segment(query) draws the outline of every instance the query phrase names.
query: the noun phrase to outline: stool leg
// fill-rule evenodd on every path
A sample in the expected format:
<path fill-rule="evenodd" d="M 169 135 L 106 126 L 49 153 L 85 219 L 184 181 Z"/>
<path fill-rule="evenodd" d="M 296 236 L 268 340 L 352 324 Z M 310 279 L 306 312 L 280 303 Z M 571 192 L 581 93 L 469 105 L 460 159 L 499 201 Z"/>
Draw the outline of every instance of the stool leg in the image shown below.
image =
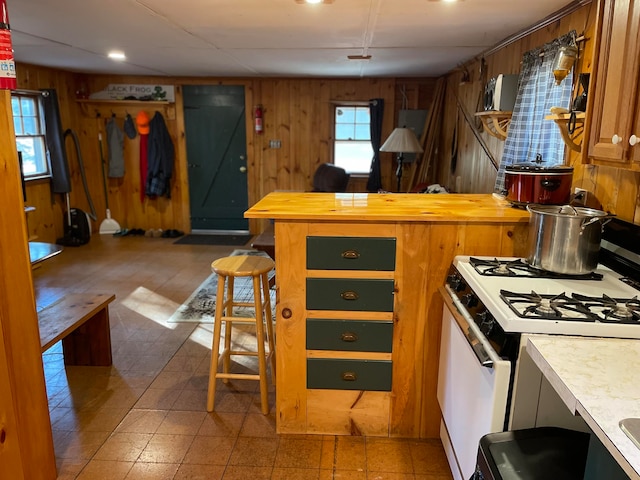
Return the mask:
<path fill-rule="evenodd" d="M 225 373 L 229 373 L 230 368 L 232 325 L 232 320 L 226 320 L 225 325 L 225 348 L 223 358 L 223 367 L 222 371 Z M 234 288 L 234 282 L 235 278 L 233 276 L 229 276 L 227 280 L 227 294 L 225 302 L 226 308 L 224 315 L 229 318 L 233 316 Z M 230 379 L 223 379 L 223 383 L 227 384 Z"/>
<path fill-rule="evenodd" d="M 273 320 L 271 306 L 269 281 L 267 272 L 262 275 L 262 281 L 263 295 L 264 299 L 263 303 L 265 311 L 265 319 L 269 348 L 272 382 L 274 385 L 276 380 L 275 341 L 273 326 Z"/>
<path fill-rule="evenodd" d="M 261 280 L 259 275 L 253 277 L 254 306 L 255 310 L 256 332 L 259 372 L 259 377 L 262 413 L 266 416 L 269 412 L 267 379 L 266 362 L 265 343 L 263 323 L 263 303 L 261 297 Z"/>
<path fill-rule="evenodd" d="M 216 304 L 214 322 L 214 329 L 211 356 L 208 390 L 207 401 L 207 411 L 212 412 L 214 408 L 216 385 L 216 376 L 218 368 L 219 356 L 219 348 L 221 332 L 223 308 L 223 301 L 216 300 Z M 224 295 L 225 277 L 218 274 L 217 299 L 222 299 L 223 299 Z"/>

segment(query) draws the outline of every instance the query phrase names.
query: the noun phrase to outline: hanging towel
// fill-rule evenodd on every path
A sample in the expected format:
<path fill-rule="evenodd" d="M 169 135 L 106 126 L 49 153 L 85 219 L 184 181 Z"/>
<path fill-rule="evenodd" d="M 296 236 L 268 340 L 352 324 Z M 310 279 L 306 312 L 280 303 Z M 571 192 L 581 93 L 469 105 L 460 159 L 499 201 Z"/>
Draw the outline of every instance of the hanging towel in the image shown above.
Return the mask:
<path fill-rule="evenodd" d="M 146 195 L 152 198 L 159 196 L 165 196 L 170 198 L 170 180 L 172 175 L 174 159 L 174 146 L 163 117 L 161 113 L 156 112 L 149 124 L 148 147 L 148 168 L 145 189 Z"/>
<path fill-rule="evenodd" d="M 116 122 L 115 118 L 112 117 L 107 121 L 106 126 L 108 153 L 108 176 L 111 178 L 119 178 L 123 177 L 125 172 L 124 163 L 124 136 L 123 132 Z"/>

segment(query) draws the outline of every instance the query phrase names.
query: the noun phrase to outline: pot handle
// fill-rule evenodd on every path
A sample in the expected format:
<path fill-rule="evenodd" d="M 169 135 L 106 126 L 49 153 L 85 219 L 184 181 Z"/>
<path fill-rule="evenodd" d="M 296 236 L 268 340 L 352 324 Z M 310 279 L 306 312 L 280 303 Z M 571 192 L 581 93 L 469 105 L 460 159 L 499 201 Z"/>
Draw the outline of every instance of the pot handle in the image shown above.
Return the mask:
<path fill-rule="evenodd" d="M 541 187 L 546 190 L 549 191 L 553 191 L 557 190 L 560 186 L 561 185 L 561 181 L 557 179 L 542 179 L 540 182 Z"/>
<path fill-rule="evenodd" d="M 592 224 L 597 222 L 602 221 L 602 225 L 601 226 L 603 227 L 613 219 L 616 215 L 612 214 L 608 214 L 605 216 L 593 217 L 586 220 L 581 226 L 581 233 L 588 226 Z"/>

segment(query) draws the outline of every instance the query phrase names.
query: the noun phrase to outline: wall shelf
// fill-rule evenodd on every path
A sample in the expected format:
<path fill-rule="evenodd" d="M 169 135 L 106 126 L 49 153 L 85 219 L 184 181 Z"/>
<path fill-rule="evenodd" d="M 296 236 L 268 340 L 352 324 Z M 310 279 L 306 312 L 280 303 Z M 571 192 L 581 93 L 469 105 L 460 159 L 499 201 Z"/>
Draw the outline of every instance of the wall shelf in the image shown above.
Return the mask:
<path fill-rule="evenodd" d="M 553 114 L 545 116 L 545 120 L 553 120 L 559 128 L 564 142 L 573 151 L 580 153 L 582 149 L 581 142 L 584 128 L 585 114 L 584 112 L 576 112 L 576 125 L 573 133 L 569 134 L 568 127 L 570 117 L 570 113 L 562 114 Z M 578 139 L 581 143 L 576 143 Z"/>
<path fill-rule="evenodd" d="M 480 118 L 482 122 L 483 128 L 488 134 L 502 141 L 506 140 L 509 125 L 511 121 L 512 111 L 484 111 L 482 112 L 476 112 L 475 116 Z"/>
<path fill-rule="evenodd" d="M 121 118 L 125 118 L 127 113 L 131 114 L 134 118 L 139 111 L 160 111 L 167 120 L 175 120 L 175 104 L 167 101 L 117 100 L 88 99 L 77 99 L 76 101 L 80 106 L 85 116 L 97 118 L 98 117 L 108 118 L 114 116 Z"/>

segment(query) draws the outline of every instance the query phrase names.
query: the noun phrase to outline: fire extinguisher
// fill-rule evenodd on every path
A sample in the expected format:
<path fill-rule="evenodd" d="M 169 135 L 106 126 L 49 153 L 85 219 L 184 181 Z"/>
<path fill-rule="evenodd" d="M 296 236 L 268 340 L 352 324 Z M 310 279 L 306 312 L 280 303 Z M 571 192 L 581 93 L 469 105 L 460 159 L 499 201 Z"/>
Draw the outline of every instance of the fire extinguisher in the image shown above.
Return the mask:
<path fill-rule="evenodd" d="M 17 87 L 15 64 L 13 54 L 11 35 L 6 0 L 0 0 L 0 89 L 16 89 Z"/>
<path fill-rule="evenodd" d="M 263 132 L 263 109 L 262 105 L 257 105 L 254 110 L 254 119 L 255 133 L 258 134 L 262 134 Z"/>

